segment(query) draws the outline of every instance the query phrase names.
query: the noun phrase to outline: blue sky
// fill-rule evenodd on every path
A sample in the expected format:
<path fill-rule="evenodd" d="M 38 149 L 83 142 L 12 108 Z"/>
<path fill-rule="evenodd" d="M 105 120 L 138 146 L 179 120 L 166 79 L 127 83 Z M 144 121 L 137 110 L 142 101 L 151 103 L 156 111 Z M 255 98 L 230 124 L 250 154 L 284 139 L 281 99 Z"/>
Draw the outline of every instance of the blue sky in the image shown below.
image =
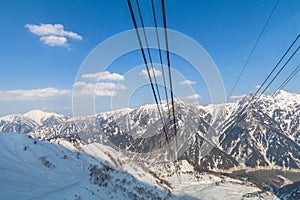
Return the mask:
<path fill-rule="evenodd" d="M 68 0 L 70 1 L 38 0 L 19 1 L 13 0 L 0 0 L 0 22 L 1 26 L 0 49 L 0 116 L 12 113 L 22 113 L 36 108 L 68 114 L 72 114 L 72 90 L 76 75 L 83 61 L 99 43 L 116 34 L 133 28 L 132 22 L 126 1 L 117 0 L 109 1 L 90 0 L 86 1 Z M 186 1 L 172 0 L 166 0 L 166 7 L 168 28 L 181 32 L 194 39 L 205 48 L 218 67 L 224 82 L 226 92 L 229 93 L 238 75 L 276 0 L 254 1 L 223 1 L 219 0 L 205 1 L 192 0 Z M 239 83 L 233 95 L 238 96 L 253 92 L 271 70 L 289 45 L 300 32 L 300 2 L 296 0 L 285 1 L 281 0 Z M 187 79 L 193 82 L 192 87 L 198 96 L 194 96 L 199 102 L 205 104 L 210 102 L 209 95 L 202 78 L 193 76 L 193 71 L 187 62 L 172 55 L 172 61 L 175 69 L 185 75 Z M 140 52 L 134 52 L 126 56 L 122 56 L 112 64 L 109 72 L 122 75 L 132 67 L 143 64 Z M 131 106 L 154 102 L 152 96 L 146 97 L 152 93 L 149 86 L 135 94 L 133 99 L 129 101 Z M 140 1 L 145 20 L 146 26 L 153 26 L 150 1 Z M 282 75 L 270 90 L 271 93 L 298 63 L 300 55 L 287 68 Z M 299 85 L 300 77 L 296 76 L 285 89 L 292 92 L 300 93 Z M 58 25 L 55 30 L 60 33 L 42 35 L 41 29 L 42 23 L 51 26 Z M 103 104 L 99 105 L 97 111 L 109 110 L 107 97 L 101 96 Z M 111 81 L 119 81 L 118 78 Z"/>

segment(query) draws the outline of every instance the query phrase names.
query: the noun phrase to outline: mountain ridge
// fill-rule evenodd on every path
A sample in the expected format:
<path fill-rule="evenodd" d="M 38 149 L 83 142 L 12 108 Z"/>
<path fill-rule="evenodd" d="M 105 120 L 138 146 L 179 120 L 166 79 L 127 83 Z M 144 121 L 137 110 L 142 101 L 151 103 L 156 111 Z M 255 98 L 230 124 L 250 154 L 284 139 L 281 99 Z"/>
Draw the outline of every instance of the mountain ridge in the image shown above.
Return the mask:
<path fill-rule="evenodd" d="M 203 106 L 203 105 L 186 104 L 180 101 L 176 102 L 175 107 L 178 126 L 178 137 L 180 141 L 188 140 L 192 146 L 183 149 L 183 146 L 178 146 L 187 153 L 181 155 L 195 165 L 205 170 L 225 170 L 242 166 L 250 168 L 274 167 L 300 169 L 300 150 L 299 146 L 300 136 L 300 94 L 281 91 L 273 98 L 264 94 L 255 104 L 251 110 L 247 110 L 240 115 L 239 111 L 243 109 L 244 105 L 249 101 L 250 95 L 244 97 L 237 102 Z M 115 147 L 129 149 L 135 152 L 143 152 L 157 149 L 157 141 L 161 141 L 161 145 L 166 145 L 160 120 L 155 104 L 149 104 L 136 109 L 127 108 L 109 112 L 100 113 L 85 117 L 71 118 L 44 112 L 42 116 L 60 116 L 60 121 L 49 118 L 48 123 L 40 125 L 32 122 L 33 120 L 25 117 L 18 121 L 7 122 L 5 117 L 0 118 L 0 130 L 8 132 L 22 130 L 34 137 L 45 140 L 50 140 L 54 138 L 76 138 L 81 139 L 88 143 L 99 142 L 107 144 L 107 138 Z M 174 138 L 171 122 L 168 122 L 168 132 L 170 138 Z M 23 120 L 22 124 L 25 128 L 18 129 L 18 122 Z M 203 151 L 213 151 L 208 155 L 203 155 Z M 38 119 L 42 118 L 39 111 L 31 111 L 39 114 Z M 147 136 L 147 139 L 136 139 L 141 136 Z M 164 110 L 167 111 L 166 104 Z"/>

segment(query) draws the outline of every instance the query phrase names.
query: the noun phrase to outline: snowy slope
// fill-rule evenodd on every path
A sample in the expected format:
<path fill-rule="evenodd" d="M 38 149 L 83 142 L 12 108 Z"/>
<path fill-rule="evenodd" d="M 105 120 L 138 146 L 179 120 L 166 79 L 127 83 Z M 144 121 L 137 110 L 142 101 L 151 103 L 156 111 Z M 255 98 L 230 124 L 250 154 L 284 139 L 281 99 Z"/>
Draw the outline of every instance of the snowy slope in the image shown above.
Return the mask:
<path fill-rule="evenodd" d="M 231 116 L 225 121 L 223 129 L 220 134 L 219 141 L 221 148 L 238 161 L 244 167 L 261 168 L 259 167 L 289 169 L 291 168 L 300 169 L 300 148 L 299 144 L 300 128 L 300 95 L 286 92 L 281 90 L 273 99 L 268 95 L 264 95 L 252 106 L 242 112 L 241 112 L 251 97 L 247 96 L 240 100 L 235 106 L 236 110 L 232 112 Z"/>
<path fill-rule="evenodd" d="M 5 132 L 17 132 L 28 133 L 34 130 L 38 125 L 35 121 L 29 118 L 19 114 L 14 114 L 6 116 L 0 118 L 0 131 Z"/>
<path fill-rule="evenodd" d="M 0 133 L 0 144 L 1 148 L 0 155 L 0 195 L 2 200 L 21 199 L 122 199 L 143 199 L 141 198 L 154 199 L 163 198 L 169 195 L 166 192 L 139 181 L 129 174 L 117 169 L 111 167 L 103 162 L 83 153 L 73 152 L 62 146 L 34 140 L 23 134 L 7 133 Z M 68 144 L 69 148 L 72 145 Z"/>
<path fill-rule="evenodd" d="M 115 150 L 105 145 L 96 143 L 83 146 L 84 151 L 93 156 L 103 159 L 111 164 L 128 172 L 141 181 L 156 185 L 158 187 L 162 186 L 166 188 L 170 189 L 171 193 L 177 196 L 199 199 L 221 199 L 219 200 L 228 199 L 232 200 L 243 199 L 278 199 L 275 197 L 263 192 L 252 184 L 250 182 L 238 180 L 223 176 L 218 176 L 208 173 L 200 173 L 194 170 L 194 167 L 185 160 L 179 161 L 179 170 L 176 174 L 173 163 L 154 163 L 142 159 L 140 160 L 135 157 L 133 158 L 126 156 L 121 152 Z M 159 181 L 157 183 L 157 176 Z"/>
<path fill-rule="evenodd" d="M 259 106 L 260 104 L 260 109 L 264 112 L 266 113 L 277 122 L 279 123 L 280 127 L 288 136 L 299 144 L 300 144 L 300 94 L 290 93 L 283 90 L 279 91 L 277 95 L 272 98 L 269 97 L 264 95 L 258 103 Z"/>
<path fill-rule="evenodd" d="M 180 164 L 180 180 L 174 173 L 172 166 L 167 167 L 160 165 L 153 166 L 149 163 L 143 164 L 128 160 L 132 159 L 104 145 L 98 144 L 93 144 L 85 145 L 81 143 L 76 147 L 71 143 L 63 139 L 57 139 L 51 143 L 39 141 L 29 138 L 26 134 L 6 133 L 0 133 L 0 144 L 1 148 L 0 155 L 0 191 L 1 199 L 77 199 L 182 199 L 238 199 L 245 198 L 251 194 L 251 199 L 277 199 L 264 193 L 257 188 L 248 183 L 224 177 L 219 177 L 205 173 L 198 173 L 194 172 L 193 167 L 183 160 Z M 79 148 L 83 149 L 81 153 L 75 150 Z M 154 170 L 160 173 L 153 175 Z"/>

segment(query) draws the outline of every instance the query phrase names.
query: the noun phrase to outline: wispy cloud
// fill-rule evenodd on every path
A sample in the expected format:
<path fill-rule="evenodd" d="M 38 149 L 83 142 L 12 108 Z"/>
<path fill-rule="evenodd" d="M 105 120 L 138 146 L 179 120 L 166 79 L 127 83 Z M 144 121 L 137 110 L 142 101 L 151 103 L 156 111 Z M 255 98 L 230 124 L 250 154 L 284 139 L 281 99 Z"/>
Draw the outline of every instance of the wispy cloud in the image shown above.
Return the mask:
<path fill-rule="evenodd" d="M 25 26 L 29 31 L 35 35 L 40 36 L 40 41 L 44 44 L 45 44 L 49 46 L 58 46 L 69 47 L 70 45 L 67 38 L 70 38 L 75 40 L 79 40 L 79 41 L 83 39 L 80 35 L 74 32 L 68 31 L 65 30 L 63 25 L 61 24 L 41 24 L 37 25 L 33 24 L 26 24 Z"/>
<path fill-rule="evenodd" d="M 185 81 L 181 81 L 180 84 L 183 85 L 192 85 L 196 83 L 196 82 L 189 80 L 183 80 Z"/>
<path fill-rule="evenodd" d="M 192 95 L 188 95 L 190 96 L 183 97 L 183 99 L 190 100 L 200 99 L 202 97 L 198 94 L 194 94 Z"/>
<path fill-rule="evenodd" d="M 155 68 L 154 69 L 154 73 L 156 77 L 163 75 L 161 74 L 163 73 L 159 70 Z M 144 77 L 148 78 L 148 74 L 147 70 L 142 70 L 140 73 L 140 75 L 144 76 Z M 150 71 L 149 70 L 151 76 L 153 76 L 153 72 L 151 68 Z"/>
<path fill-rule="evenodd" d="M 40 101 L 49 100 L 58 100 L 64 97 L 71 98 L 72 90 L 64 89 L 58 89 L 56 88 L 49 87 L 45 88 L 36 89 L 22 90 L 14 90 L 0 91 L 0 102 L 7 101 L 33 101 L 42 100 Z M 90 83 L 82 82 L 76 82 L 74 85 L 79 93 L 76 94 L 83 95 L 91 95 L 95 94 L 97 96 L 115 96 L 118 90 L 123 90 L 127 89 L 125 85 L 111 82 Z"/>
<path fill-rule="evenodd" d="M 105 71 L 103 72 L 94 73 L 88 74 L 83 74 L 81 77 L 81 78 L 90 79 L 101 81 L 120 81 L 125 80 L 124 76 L 121 75 L 116 73 L 110 73 L 109 71 Z"/>
<path fill-rule="evenodd" d="M 71 90 L 62 90 L 50 87 L 46 88 L 39 89 L 23 90 L 14 90 L 4 91 L 0 91 L 0 101 L 26 101 L 45 100 L 54 99 L 59 97 L 66 96 L 70 95 L 72 92 Z"/>
<path fill-rule="evenodd" d="M 87 95 L 106 96 L 114 96 L 117 94 L 117 90 L 123 90 L 127 89 L 125 85 L 123 84 L 119 84 L 111 82 L 106 82 L 92 83 L 80 82 L 76 82 L 74 85 L 76 89 L 78 95 Z"/>

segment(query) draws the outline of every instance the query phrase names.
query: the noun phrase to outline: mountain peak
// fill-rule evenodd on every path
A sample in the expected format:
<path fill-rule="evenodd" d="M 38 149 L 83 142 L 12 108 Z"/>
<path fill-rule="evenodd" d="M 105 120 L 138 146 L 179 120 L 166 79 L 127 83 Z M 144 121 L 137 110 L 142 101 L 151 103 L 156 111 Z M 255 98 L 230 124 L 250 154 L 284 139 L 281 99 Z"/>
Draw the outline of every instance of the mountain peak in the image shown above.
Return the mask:
<path fill-rule="evenodd" d="M 280 90 L 277 92 L 277 96 L 282 96 L 286 97 L 293 96 L 299 96 L 300 98 L 300 95 L 295 93 L 289 92 L 285 90 Z"/>
<path fill-rule="evenodd" d="M 63 116 L 56 113 L 46 112 L 45 111 L 36 109 L 37 110 L 33 110 L 28 112 L 24 114 L 24 116 L 29 118 L 33 120 L 40 125 L 42 124 L 44 120 L 53 116 L 59 118 Z"/>

